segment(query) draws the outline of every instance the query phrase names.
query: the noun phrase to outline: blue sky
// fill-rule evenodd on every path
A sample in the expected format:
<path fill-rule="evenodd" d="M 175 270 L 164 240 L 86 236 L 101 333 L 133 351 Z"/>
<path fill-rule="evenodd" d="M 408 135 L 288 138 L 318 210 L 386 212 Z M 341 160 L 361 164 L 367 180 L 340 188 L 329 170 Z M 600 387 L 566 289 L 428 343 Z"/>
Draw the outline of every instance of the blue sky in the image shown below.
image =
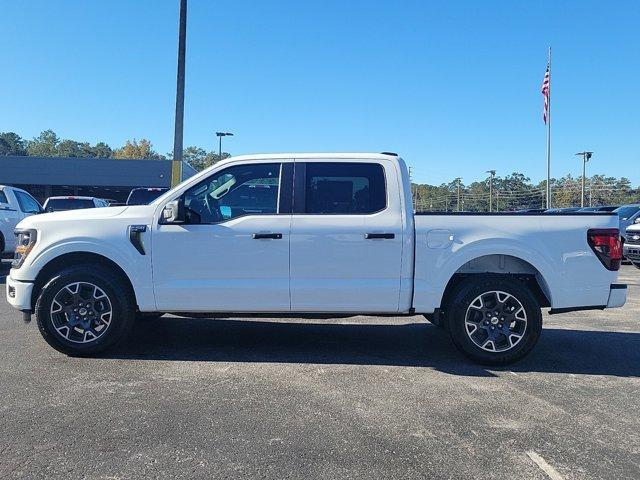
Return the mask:
<path fill-rule="evenodd" d="M 573 153 L 585 149 L 596 151 L 588 172 L 630 177 L 634 185 L 640 184 L 640 34 L 640 1 L 471 1 L 445 2 L 411 1 L 227 1 L 189 0 L 185 121 L 185 144 L 214 149 L 216 129 L 236 133 L 223 148 L 233 154 L 292 151 L 397 151 L 413 166 L 415 180 L 439 184 L 460 175 L 465 183 L 484 178 L 486 169 L 495 168 L 500 176 L 519 170 L 537 181 L 545 177 L 545 128 L 541 118 L 542 100 L 540 90 L 549 44 L 553 49 L 552 107 L 553 123 L 553 175 L 580 174 L 580 161 Z M 50 127 L 62 137 L 120 145 L 128 138 L 149 138 L 161 154 L 172 150 L 178 0 L 80 1 L 0 1 L 0 40 L 2 47 L 0 131 L 14 131 L 29 138 Z"/>

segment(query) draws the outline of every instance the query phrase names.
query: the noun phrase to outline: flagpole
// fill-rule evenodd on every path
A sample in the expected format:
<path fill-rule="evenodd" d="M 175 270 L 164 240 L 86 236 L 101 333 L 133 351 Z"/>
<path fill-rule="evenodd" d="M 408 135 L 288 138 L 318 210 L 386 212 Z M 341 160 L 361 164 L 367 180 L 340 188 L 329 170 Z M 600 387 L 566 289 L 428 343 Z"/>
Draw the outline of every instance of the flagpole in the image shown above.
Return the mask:
<path fill-rule="evenodd" d="M 548 100 L 547 123 L 547 172 L 546 195 L 547 202 L 546 203 L 546 208 L 551 208 L 551 188 L 550 184 L 551 152 L 551 48 L 549 45 L 548 54 L 549 84 Z"/>

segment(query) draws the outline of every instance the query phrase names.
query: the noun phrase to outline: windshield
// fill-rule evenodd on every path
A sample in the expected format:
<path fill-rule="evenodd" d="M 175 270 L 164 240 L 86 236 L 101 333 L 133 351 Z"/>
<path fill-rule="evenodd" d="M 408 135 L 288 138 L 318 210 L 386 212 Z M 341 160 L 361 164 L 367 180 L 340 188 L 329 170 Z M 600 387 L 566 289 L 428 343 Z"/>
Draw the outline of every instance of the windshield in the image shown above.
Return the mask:
<path fill-rule="evenodd" d="M 144 205 L 148 204 L 154 200 L 168 190 L 166 189 L 135 189 L 131 191 L 127 200 L 126 205 Z"/>
<path fill-rule="evenodd" d="M 636 214 L 640 209 L 640 206 L 623 206 L 614 210 L 614 214 L 615 213 L 623 220 L 625 220 Z"/>
<path fill-rule="evenodd" d="M 45 204 L 45 211 L 48 212 L 60 211 L 77 209 L 94 208 L 95 206 L 93 200 L 89 199 L 80 199 L 63 198 L 59 199 L 48 199 Z"/>

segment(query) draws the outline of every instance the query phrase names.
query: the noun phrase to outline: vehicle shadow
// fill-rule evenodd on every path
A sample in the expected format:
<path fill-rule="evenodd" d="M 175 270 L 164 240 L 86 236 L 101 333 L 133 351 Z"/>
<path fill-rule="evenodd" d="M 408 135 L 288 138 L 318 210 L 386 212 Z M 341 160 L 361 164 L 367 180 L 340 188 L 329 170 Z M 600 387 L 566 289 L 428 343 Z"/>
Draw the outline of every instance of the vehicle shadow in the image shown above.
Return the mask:
<path fill-rule="evenodd" d="M 454 375 L 475 376 L 494 376 L 496 371 L 567 373 L 629 377 L 640 377 L 640 333 L 550 329 L 545 329 L 538 344 L 530 355 L 517 364 L 501 368 L 491 368 L 473 364 L 456 350 L 445 331 L 426 323 L 410 323 L 401 325 L 304 323 L 253 320 L 199 319 L 165 317 L 154 321 L 136 322 L 128 338 L 105 354 L 102 358 L 183 361 L 292 363 L 370 365 L 426 367 Z"/>

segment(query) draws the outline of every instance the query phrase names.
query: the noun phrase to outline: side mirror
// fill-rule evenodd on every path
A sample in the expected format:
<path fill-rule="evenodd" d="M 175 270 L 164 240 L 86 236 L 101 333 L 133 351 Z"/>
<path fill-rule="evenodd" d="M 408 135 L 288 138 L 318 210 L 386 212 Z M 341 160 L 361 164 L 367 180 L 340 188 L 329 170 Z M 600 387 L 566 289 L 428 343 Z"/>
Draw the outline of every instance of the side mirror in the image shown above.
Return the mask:
<path fill-rule="evenodd" d="M 161 223 L 168 224 L 183 223 L 185 219 L 184 208 L 184 202 L 181 197 L 180 199 L 174 200 L 166 204 L 163 209 Z"/>
<path fill-rule="evenodd" d="M 634 220 L 634 224 L 640 224 L 640 218 L 637 218 Z"/>

